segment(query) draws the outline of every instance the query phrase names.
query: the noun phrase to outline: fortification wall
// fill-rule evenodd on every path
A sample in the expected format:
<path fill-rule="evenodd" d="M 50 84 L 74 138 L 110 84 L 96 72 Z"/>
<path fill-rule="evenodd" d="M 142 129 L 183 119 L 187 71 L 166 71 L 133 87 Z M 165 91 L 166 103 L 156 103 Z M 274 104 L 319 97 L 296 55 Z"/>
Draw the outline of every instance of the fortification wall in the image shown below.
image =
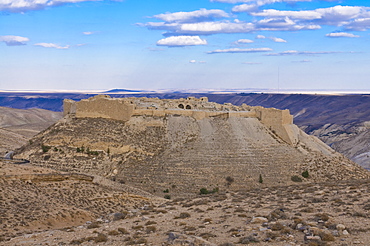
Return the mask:
<path fill-rule="evenodd" d="M 298 143 L 298 139 L 295 133 L 291 128 L 291 125 L 293 125 L 293 117 L 288 109 L 284 110 L 274 109 L 276 108 L 270 108 L 256 107 L 258 118 L 264 125 L 268 127 L 272 130 L 282 139 L 289 144 L 294 145 Z"/>
<path fill-rule="evenodd" d="M 197 120 L 213 117 L 225 118 L 236 117 L 258 118 L 265 126 L 275 132 L 275 134 L 288 143 L 294 145 L 298 142 L 295 132 L 290 127 L 293 123 L 293 117 L 288 110 L 280 110 L 273 108 L 251 107 L 245 104 L 239 107 L 228 103 L 222 105 L 212 102 L 208 102 L 208 98 L 204 97 L 197 99 L 192 97 L 172 100 L 168 99 L 163 100 L 156 98 L 112 98 L 106 95 L 99 95 L 94 97 L 76 102 L 72 100 L 64 100 L 64 115 L 73 114 L 78 118 L 104 118 L 127 121 L 133 116 L 141 116 L 164 117 L 168 115 L 178 115 L 191 117 Z"/>
<path fill-rule="evenodd" d="M 78 102 L 71 103 L 71 100 L 65 100 L 64 103 L 66 107 L 63 114 L 74 113 L 77 118 L 106 118 L 127 121 L 131 118 L 134 110 L 134 105 L 128 103 L 123 100 L 116 100 L 104 95 L 100 95 L 89 99 L 84 99 Z"/>

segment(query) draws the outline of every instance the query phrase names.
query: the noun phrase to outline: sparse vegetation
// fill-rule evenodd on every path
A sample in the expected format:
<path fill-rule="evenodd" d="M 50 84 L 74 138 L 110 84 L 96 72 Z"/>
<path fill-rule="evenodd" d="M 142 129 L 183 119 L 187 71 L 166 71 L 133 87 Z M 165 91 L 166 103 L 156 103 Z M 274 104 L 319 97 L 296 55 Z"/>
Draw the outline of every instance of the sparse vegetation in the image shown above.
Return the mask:
<path fill-rule="evenodd" d="M 98 222 L 93 222 L 87 226 L 87 229 L 91 229 L 98 228 L 100 227 L 100 223 Z"/>
<path fill-rule="evenodd" d="M 219 191 L 219 188 L 217 187 L 212 190 L 208 190 L 207 188 L 201 188 L 200 190 L 200 194 L 203 195 L 207 194 L 211 194 L 215 193 Z"/>
<path fill-rule="evenodd" d="M 302 182 L 302 178 L 298 177 L 300 176 L 295 175 L 291 177 L 291 180 L 294 182 Z"/>
<path fill-rule="evenodd" d="M 48 152 L 51 148 L 51 146 L 42 145 L 41 147 L 43 152 L 44 153 Z"/>
<path fill-rule="evenodd" d="M 309 173 L 307 169 L 306 171 L 302 172 L 302 177 L 307 178 L 309 178 Z"/>
<path fill-rule="evenodd" d="M 191 215 L 187 212 L 184 212 L 180 213 L 180 215 L 174 218 L 177 219 L 183 219 L 191 217 Z"/>
<path fill-rule="evenodd" d="M 99 233 L 97 237 L 94 238 L 94 241 L 95 243 L 104 242 L 108 241 L 108 237 L 104 234 L 103 233 Z"/>
<path fill-rule="evenodd" d="M 263 179 L 261 173 L 259 176 L 259 183 L 263 184 L 261 183 L 263 183 Z"/>
<path fill-rule="evenodd" d="M 129 234 L 129 232 L 124 228 L 119 227 L 118 229 L 117 227 L 117 231 L 118 231 L 123 234 Z"/>
<path fill-rule="evenodd" d="M 228 186 L 229 186 L 234 182 L 234 178 L 230 176 L 228 176 L 224 179 L 226 179 L 227 185 Z"/>
<path fill-rule="evenodd" d="M 76 148 L 76 152 L 81 153 L 83 153 L 85 150 L 83 146 L 82 147 L 78 147 Z"/>

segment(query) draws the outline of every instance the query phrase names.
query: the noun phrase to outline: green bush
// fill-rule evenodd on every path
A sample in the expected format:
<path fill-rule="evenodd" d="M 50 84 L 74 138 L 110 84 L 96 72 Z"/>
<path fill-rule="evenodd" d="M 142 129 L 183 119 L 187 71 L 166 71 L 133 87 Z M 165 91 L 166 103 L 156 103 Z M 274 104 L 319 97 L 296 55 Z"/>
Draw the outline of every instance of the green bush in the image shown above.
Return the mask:
<path fill-rule="evenodd" d="M 291 180 L 294 182 L 302 182 L 302 180 L 299 176 L 295 175 L 291 177 Z"/>
<path fill-rule="evenodd" d="M 51 148 L 50 146 L 42 145 L 41 148 L 42 146 L 42 151 L 45 153 L 49 151 Z"/>
<path fill-rule="evenodd" d="M 259 176 L 259 183 L 263 184 L 261 183 L 263 183 L 263 179 L 261 173 Z"/>
<path fill-rule="evenodd" d="M 163 196 L 165 197 L 163 198 L 167 199 L 171 199 L 171 196 L 168 194 L 167 194 Z"/>
<path fill-rule="evenodd" d="M 309 174 L 307 170 L 303 172 L 302 171 L 302 175 L 304 178 L 308 178 L 309 176 Z"/>
<path fill-rule="evenodd" d="M 83 154 L 84 150 L 84 147 L 79 148 L 78 146 L 76 149 L 76 150 L 78 153 L 82 152 Z"/>
<path fill-rule="evenodd" d="M 217 187 L 212 190 L 211 191 L 206 188 L 201 188 L 200 190 L 200 194 L 202 195 L 206 194 L 210 194 L 215 193 L 219 191 L 219 188 Z"/>

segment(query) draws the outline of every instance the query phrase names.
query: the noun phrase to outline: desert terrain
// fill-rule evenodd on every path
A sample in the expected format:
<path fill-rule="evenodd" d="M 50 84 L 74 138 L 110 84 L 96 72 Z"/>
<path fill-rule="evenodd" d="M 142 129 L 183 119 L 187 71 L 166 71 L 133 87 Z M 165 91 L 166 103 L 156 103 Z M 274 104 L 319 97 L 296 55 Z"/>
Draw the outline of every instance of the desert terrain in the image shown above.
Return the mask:
<path fill-rule="evenodd" d="M 90 181 L 89 176 L 56 178 L 59 172 L 29 165 L 17 165 L 1 162 L 1 225 L 0 245 L 211 245 L 288 245 L 369 245 L 370 241 L 369 233 L 369 180 L 347 181 L 326 183 L 302 184 L 274 187 L 266 187 L 262 184 L 258 188 L 234 191 L 223 190 L 212 194 L 197 195 L 191 198 L 179 198 L 170 200 L 154 197 L 121 184 L 109 185 L 109 181 Z M 42 179 L 36 175 L 49 175 L 53 174 L 54 179 Z"/>
<path fill-rule="evenodd" d="M 25 111 L 2 118 L 2 125 L 3 152 L 22 146 L 15 157 L 29 159 L 32 163 L 22 164 L 8 160 L 0 160 L 0 245 L 210 245 L 225 246 L 250 244 L 263 245 L 369 245 L 369 174 L 361 167 L 300 131 L 300 144 L 292 148 L 270 130 L 253 119 L 210 119 L 199 122 L 183 117 L 154 118 L 137 116 L 127 123 L 106 119 L 89 119 L 61 118 L 61 114 L 43 111 L 46 115 L 33 119 L 22 115 Z"/>

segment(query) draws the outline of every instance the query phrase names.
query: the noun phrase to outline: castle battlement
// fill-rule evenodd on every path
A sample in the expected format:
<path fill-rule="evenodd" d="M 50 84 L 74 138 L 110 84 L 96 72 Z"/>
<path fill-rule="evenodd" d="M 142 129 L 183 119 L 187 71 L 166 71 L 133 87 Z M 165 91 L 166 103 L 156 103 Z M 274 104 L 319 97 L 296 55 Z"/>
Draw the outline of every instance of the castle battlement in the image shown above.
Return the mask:
<path fill-rule="evenodd" d="M 64 99 L 64 116 L 71 115 L 77 118 L 104 118 L 125 121 L 129 121 L 132 117 L 141 116 L 164 117 L 170 115 L 175 115 L 191 117 L 197 120 L 216 117 L 223 118 L 241 117 L 242 118 L 257 118 L 260 122 L 273 131 L 282 139 L 286 142 L 293 145 L 298 142 L 294 132 L 290 126 L 293 124 L 293 117 L 288 110 L 281 110 L 273 108 L 266 108 L 258 106 L 254 107 L 243 104 L 240 106 L 233 105 L 229 103 L 221 104 L 213 102 L 209 102 L 207 97 L 196 98 L 192 97 L 177 99 L 170 99 L 148 98 L 144 97 L 112 98 L 107 95 L 98 95 L 93 97 L 79 101 L 75 101 L 68 99 Z"/>

